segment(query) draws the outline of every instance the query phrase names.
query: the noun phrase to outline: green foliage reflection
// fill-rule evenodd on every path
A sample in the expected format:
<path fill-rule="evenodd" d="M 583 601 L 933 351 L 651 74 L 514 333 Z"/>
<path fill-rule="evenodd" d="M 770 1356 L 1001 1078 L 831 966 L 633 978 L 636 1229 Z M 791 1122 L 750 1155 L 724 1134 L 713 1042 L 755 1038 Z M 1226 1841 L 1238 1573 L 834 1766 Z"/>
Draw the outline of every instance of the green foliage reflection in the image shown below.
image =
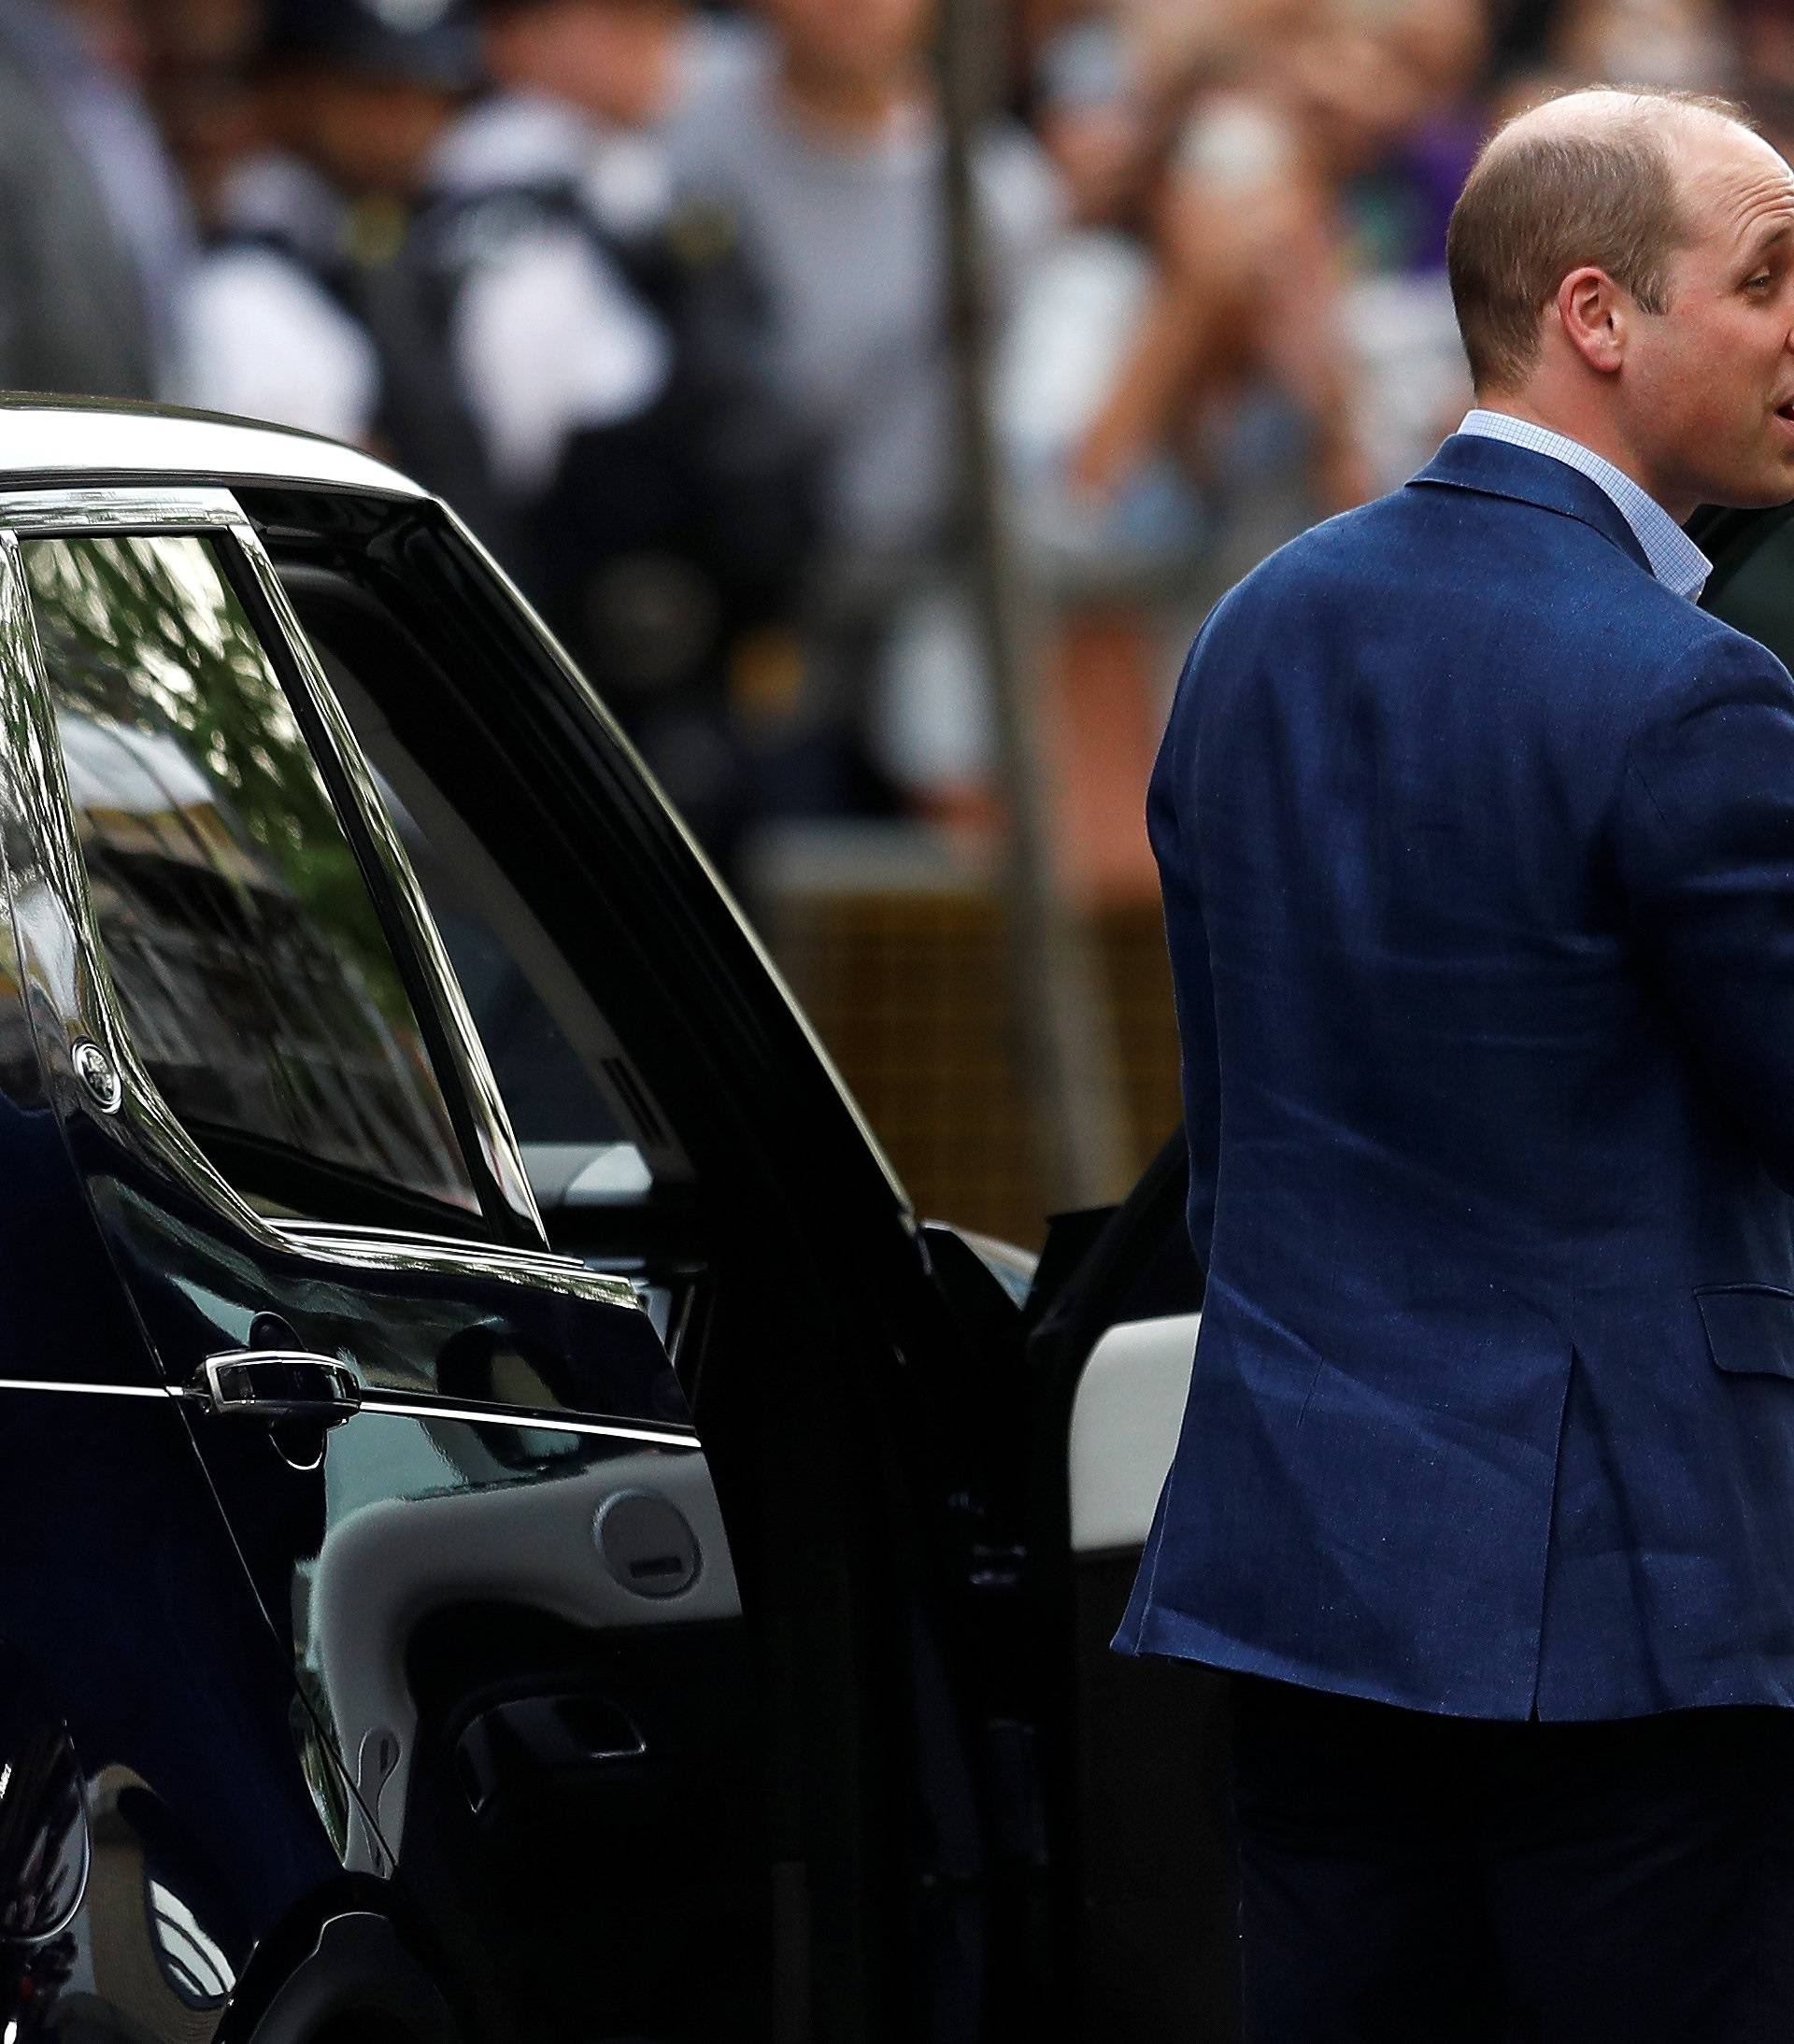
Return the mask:
<path fill-rule="evenodd" d="M 306 1188 L 306 1165 L 339 1167 L 467 1208 L 474 1204 L 411 1009 L 363 876 L 283 690 L 209 544 L 197 538 L 36 540 L 22 548 L 107 964 L 139 1050 L 174 1110 L 207 1148 L 230 1137 L 234 1169 L 263 1200 L 284 1211 L 320 1212 L 317 1187 Z"/>

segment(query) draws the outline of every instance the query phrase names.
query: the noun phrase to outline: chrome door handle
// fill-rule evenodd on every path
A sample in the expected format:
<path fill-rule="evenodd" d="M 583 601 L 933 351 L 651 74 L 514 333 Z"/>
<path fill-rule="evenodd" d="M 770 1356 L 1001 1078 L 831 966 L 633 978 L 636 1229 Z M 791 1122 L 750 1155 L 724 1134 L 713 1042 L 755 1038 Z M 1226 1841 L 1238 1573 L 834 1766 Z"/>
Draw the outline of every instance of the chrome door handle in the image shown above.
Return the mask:
<path fill-rule="evenodd" d="M 296 1350 L 239 1350 L 208 1356 L 189 1386 L 190 1393 L 220 1414 L 243 1413 L 268 1421 L 308 1420 L 327 1427 L 341 1424 L 362 1409 L 361 1386 L 350 1368 L 335 1359 Z"/>

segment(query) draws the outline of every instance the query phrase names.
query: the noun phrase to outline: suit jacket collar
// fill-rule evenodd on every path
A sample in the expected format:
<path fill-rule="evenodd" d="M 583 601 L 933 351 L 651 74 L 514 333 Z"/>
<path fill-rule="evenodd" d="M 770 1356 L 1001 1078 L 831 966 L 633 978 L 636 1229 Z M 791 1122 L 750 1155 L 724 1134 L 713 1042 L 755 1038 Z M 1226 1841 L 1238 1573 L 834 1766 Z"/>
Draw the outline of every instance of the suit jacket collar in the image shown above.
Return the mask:
<path fill-rule="evenodd" d="M 1502 497 L 1578 519 L 1611 540 L 1648 574 L 1653 573 L 1648 557 L 1619 507 L 1594 480 L 1550 456 L 1483 435 L 1454 433 L 1445 440 L 1432 460 L 1407 485 L 1455 488 Z"/>

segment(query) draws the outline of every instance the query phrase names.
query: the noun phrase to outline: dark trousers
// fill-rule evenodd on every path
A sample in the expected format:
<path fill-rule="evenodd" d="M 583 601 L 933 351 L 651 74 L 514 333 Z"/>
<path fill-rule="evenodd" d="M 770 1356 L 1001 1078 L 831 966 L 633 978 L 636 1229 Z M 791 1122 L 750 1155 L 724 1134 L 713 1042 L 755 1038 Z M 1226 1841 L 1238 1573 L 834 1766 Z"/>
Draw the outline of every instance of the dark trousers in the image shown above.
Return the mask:
<path fill-rule="evenodd" d="M 1794 2044 L 1794 1710 L 1719 1708 L 1592 1724 L 1502 1723 L 1441 1717 L 1244 1677 L 1234 1686 L 1234 1803 L 1240 1878 L 1245 2044 Z"/>

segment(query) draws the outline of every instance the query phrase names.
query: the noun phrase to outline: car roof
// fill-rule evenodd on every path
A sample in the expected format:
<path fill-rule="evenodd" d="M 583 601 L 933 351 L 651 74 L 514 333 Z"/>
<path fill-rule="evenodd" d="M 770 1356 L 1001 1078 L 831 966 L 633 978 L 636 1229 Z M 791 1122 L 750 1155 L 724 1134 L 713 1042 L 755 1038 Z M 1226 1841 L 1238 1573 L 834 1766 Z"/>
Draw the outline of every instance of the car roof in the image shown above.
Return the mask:
<path fill-rule="evenodd" d="M 363 450 L 295 429 L 168 405 L 10 392 L 0 394 L 0 490 L 60 482 L 128 484 L 138 479 L 260 480 L 333 486 L 413 497 L 427 495 L 416 483 Z"/>

